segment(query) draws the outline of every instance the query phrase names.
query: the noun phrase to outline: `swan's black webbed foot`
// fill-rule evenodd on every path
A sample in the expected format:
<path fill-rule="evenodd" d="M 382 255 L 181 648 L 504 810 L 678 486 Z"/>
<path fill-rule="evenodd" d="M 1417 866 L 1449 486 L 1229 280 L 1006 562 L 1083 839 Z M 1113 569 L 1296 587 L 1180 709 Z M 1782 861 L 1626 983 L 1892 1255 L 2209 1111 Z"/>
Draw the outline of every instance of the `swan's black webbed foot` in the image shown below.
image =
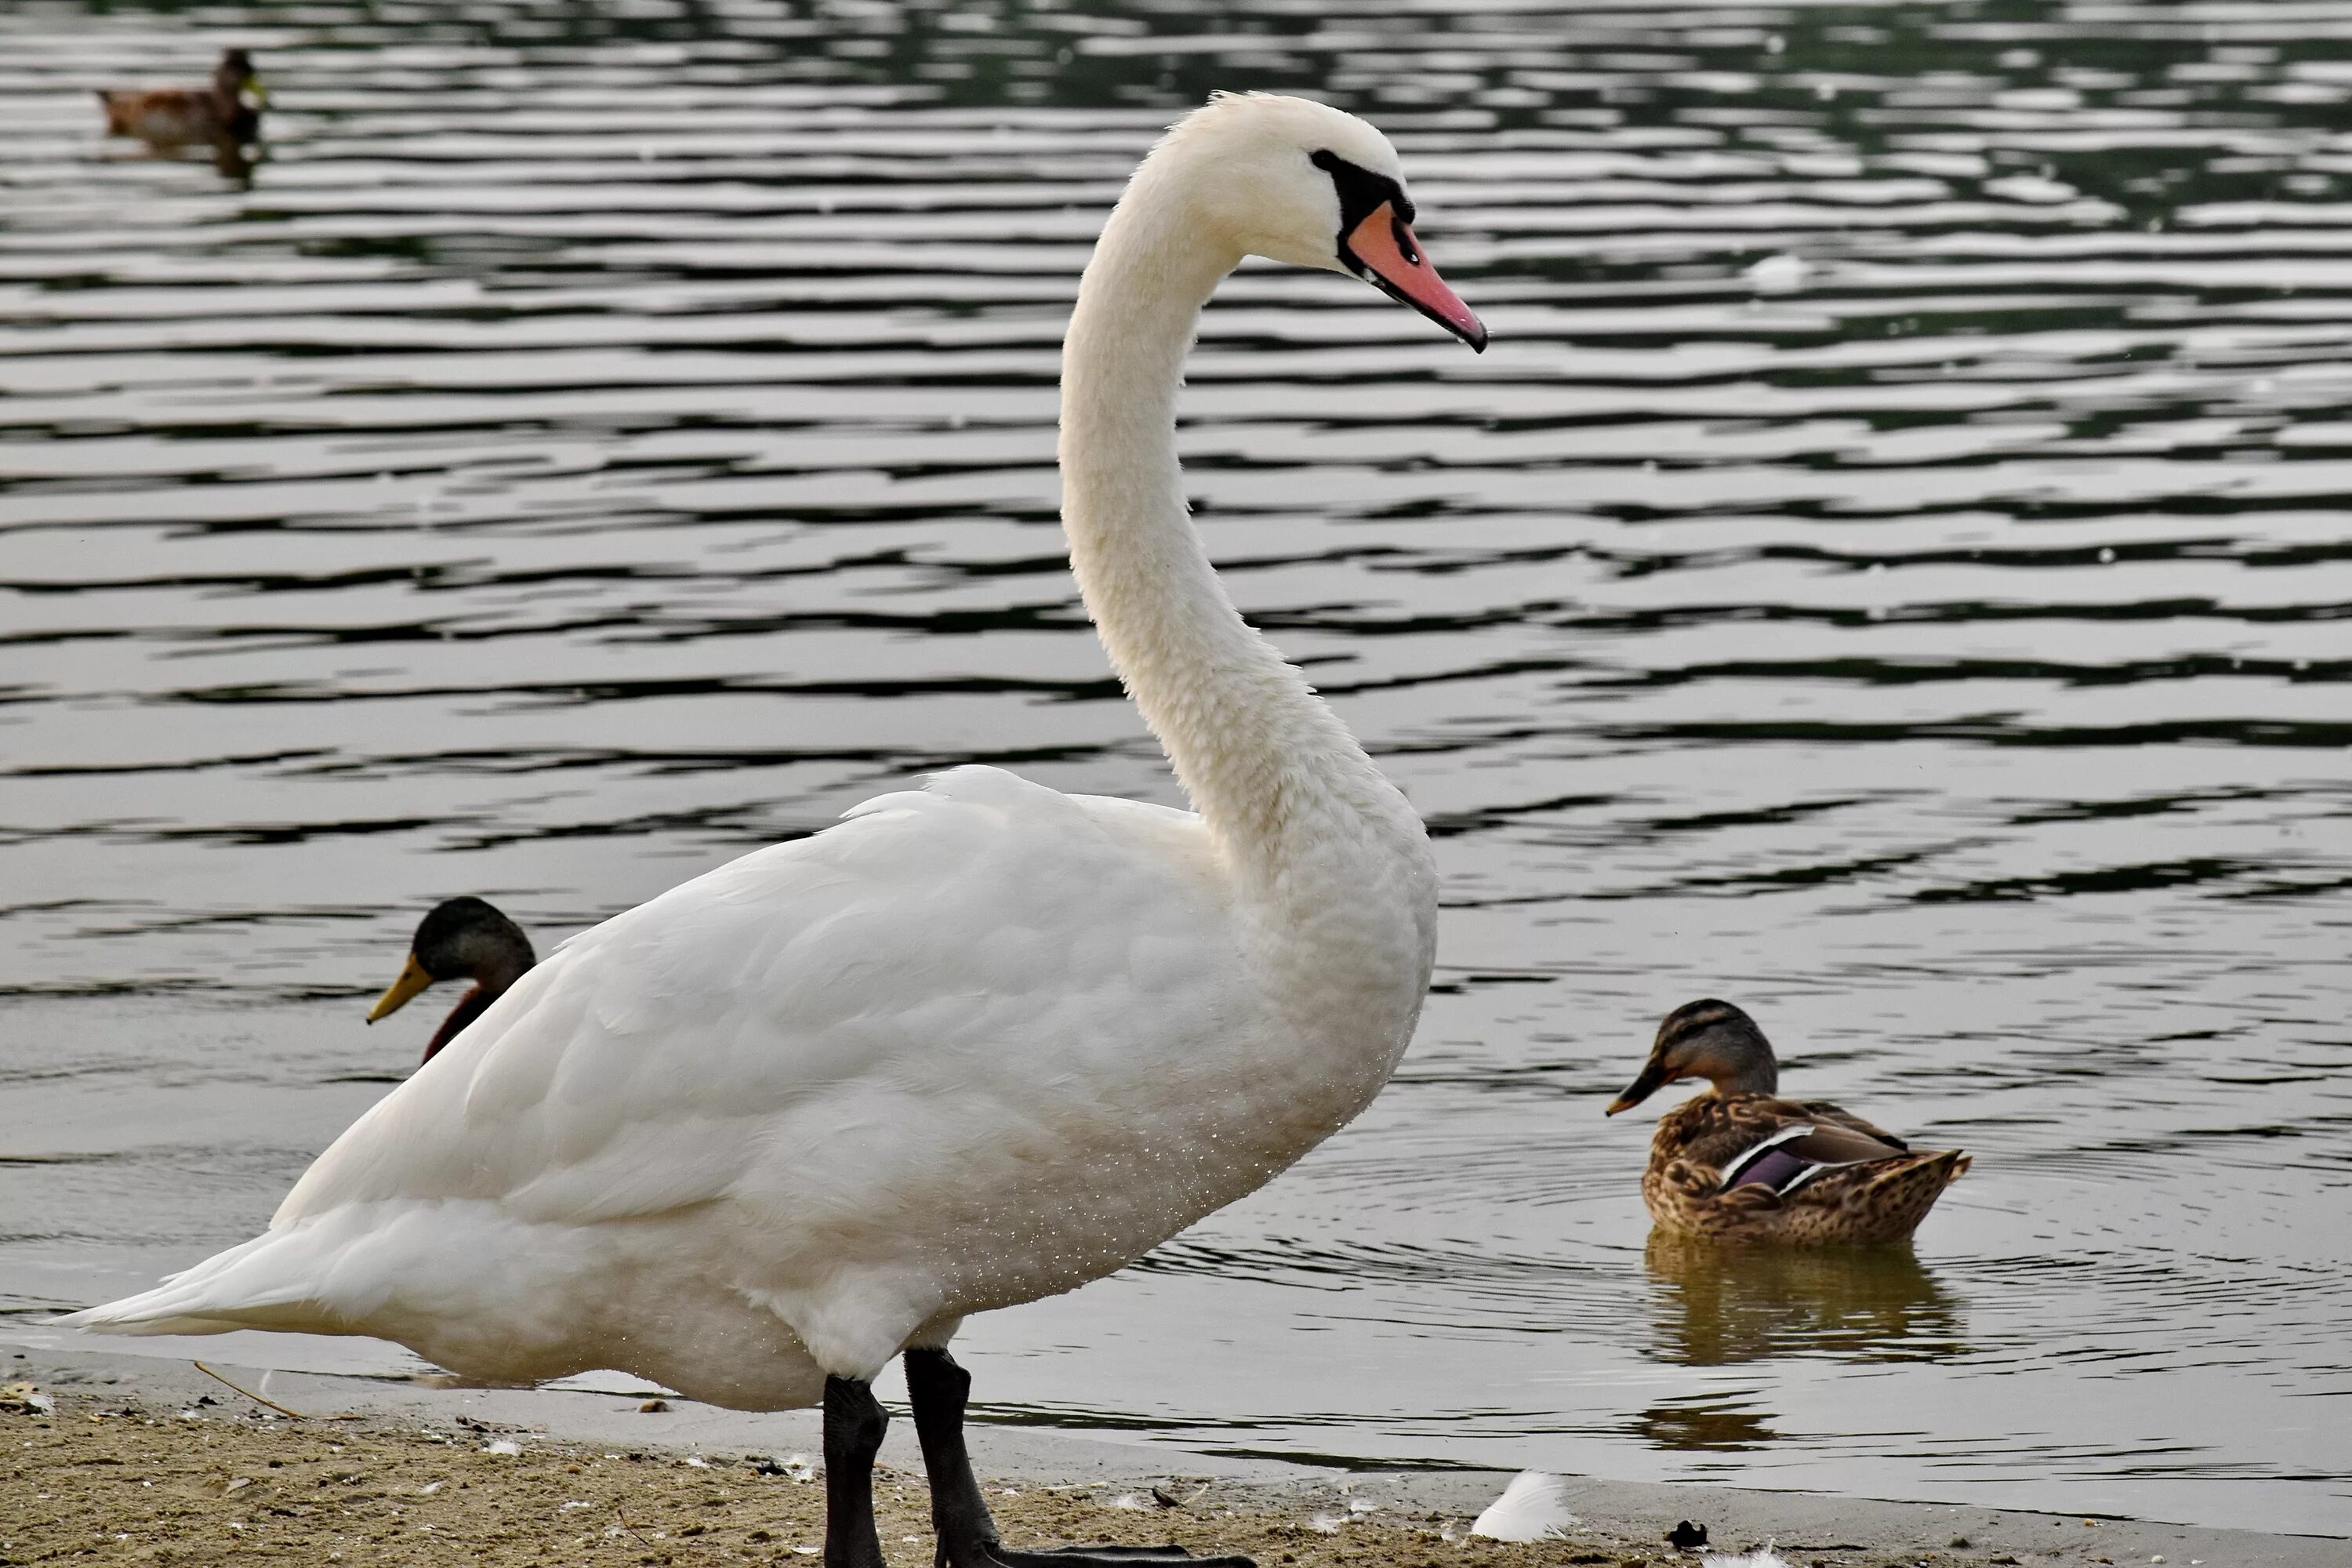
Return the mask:
<path fill-rule="evenodd" d="M 1241 1556 L 1195 1557 L 1181 1546 L 1100 1546 L 1016 1551 L 1003 1547 L 971 1467 L 962 1430 L 971 1377 L 944 1350 L 910 1349 L 904 1357 L 910 1403 L 930 1485 L 934 1530 L 938 1546 L 934 1568 L 1150 1568 L 1161 1563 L 1185 1563 L 1191 1568 L 1256 1568 L 1252 1559 Z"/>
<path fill-rule="evenodd" d="M 888 1423 L 867 1383 L 829 1375 L 824 1387 L 823 1434 L 827 1509 L 824 1559 L 824 1568 L 886 1568 L 873 1513 L 872 1468 Z"/>

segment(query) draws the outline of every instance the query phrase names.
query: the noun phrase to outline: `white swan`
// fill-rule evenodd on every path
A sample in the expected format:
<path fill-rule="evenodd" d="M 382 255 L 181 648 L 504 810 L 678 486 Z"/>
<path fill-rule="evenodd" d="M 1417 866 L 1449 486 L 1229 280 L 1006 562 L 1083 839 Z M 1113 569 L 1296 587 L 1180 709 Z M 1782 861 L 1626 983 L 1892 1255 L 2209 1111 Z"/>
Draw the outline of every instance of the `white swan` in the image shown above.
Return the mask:
<path fill-rule="evenodd" d="M 525 1383 L 600 1367 L 630 1370 L 701 1401 L 755 1410 L 825 1403 L 829 1568 L 878 1568 L 869 1477 L 884 1419 L 866 1384 L 903 1350 L 945 1556 L 957 1568 L 1024 1561 L 999 1545 L 961 1449 L 964 1375 L 944 1351 L 965 1315 L 1036 1300 L 1105 1276 L 1284 1169 L 1367 1106 L 1408 1046 L 1432 966 L 1437 883 L 1422 824 L 1337 719 L 1232 606 L 1188 521 L 1173 437 L 1174 399 L 1199 310 L 1244 254 L 1359 274 L 1483 348 L 1485 331 L 1418 252 L 1394 151 L 1379 132 L 1349 114 L 1296 98 L 1221 96 L 1177 125 L 1139 169 L 1087 268 L 1066 344 L 1061 456 L 1071 563 L 1104 645 L 1199 813 L 1058 793 L 982 766 L 864 803 L 834 828 L 725 865 L 565 942 L 336 1142 L 295 1186 L 264 1234 L 136 1296 L 62 1321 L 115 1333 L 193 1333 L 245 1328 L 382 1336 L 473 1378 Z"/>

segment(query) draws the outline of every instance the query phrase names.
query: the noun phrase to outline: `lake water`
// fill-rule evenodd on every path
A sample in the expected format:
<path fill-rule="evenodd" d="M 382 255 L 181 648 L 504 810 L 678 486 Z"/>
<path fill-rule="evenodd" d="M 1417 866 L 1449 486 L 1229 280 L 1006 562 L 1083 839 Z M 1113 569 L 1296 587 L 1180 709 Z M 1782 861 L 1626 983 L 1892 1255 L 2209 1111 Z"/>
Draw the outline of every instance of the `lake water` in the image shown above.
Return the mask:
<path fill-rule="evenodd" d="M 1482 359 L 1348 279 L 1249 268 L 1210 310 L 1182 440 L 1204 532 L 1242 605 L 1312 675 L 1431 820 L 1446 885 L 1438 988 L 1398 1082 L 1300 1169 L 1108 1282 L 967 1331 L 985 1413 L 1234 1451 L 1491 1464 L 2352 1532 L 2352 16 L 2336 3 L 1585 6 L 1548 0 L 1243 0 L 1223 6 L 827 1 L 32 4 L 0 23 L 0 1333 L 132 1288 L 250 1233 L 315 1152 L 414 1061 L 439 1007 L 360 1026 L 430 901 L 481 892 L 547 942 L 936 767 L 995 761 L 1058 786 L 1173 800 L 1158 751 L 1109 680 L 1063 564 L 1051 452 L 1058 332 L 1096 226 L 1155 128 L 1217 86 L 1310 89 L 1374 117 L 1404 150 L 1432 252 L 1495 333 Z M 1788 1085 L 1977 1158 L 1905 1257 L 1703 1258 L 1652 1240 L 1637 1192 L 1647 1117 L 1601 1118 L 1668 1007 L 1706 994 L 1744 1002 L 1783 1046 Z M 101 142 L 91 85 L 199 78 L 225 42 L 255 48 L 279 105 L 249 179 Z M 213 1353 L 383 1372 L 414 1364 L 392 1347 L 276 1339 Z"/>

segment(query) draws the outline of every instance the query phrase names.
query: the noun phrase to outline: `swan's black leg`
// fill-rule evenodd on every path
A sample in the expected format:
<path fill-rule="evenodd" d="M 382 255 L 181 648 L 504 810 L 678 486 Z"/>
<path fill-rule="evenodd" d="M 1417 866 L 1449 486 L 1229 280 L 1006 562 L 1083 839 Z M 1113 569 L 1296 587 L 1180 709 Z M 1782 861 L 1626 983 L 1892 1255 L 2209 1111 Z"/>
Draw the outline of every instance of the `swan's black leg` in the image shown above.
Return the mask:
<path fill-rule="evenodd" d="M 824 1385 L 823 1436 L 827 1508 L 824 1568 L 886 1568 L 874 1517 L 872 1482 L 873 1468 L 888 1420 L 866 1382 L 829 1375 Z"/>
<path fill-rule="evenodd" d="M 1255 1568 L 1250 1558 L 1234 1556 L 1196 1559 L 1180 1546 L 1066 1548 L 1028 1552 L 1003 1548 L 971 1468 L 963 1430 L 970 1376 L 943 1349 L 909 1349 L 904 1358 L 910 1403 L 931 1489 L 933 1525 L 938 1542 L 935 1568 L 1152 1568 L 1153 1564 L 1184 1563 L 1189 1568 Z"/>
<path fill-rule="evenodd" d="M 963 1432 L 971 1375 L 942 1349 L 908 1349 L 903 1358 L 910 1405 L 929 1484 L 934 1531 L 938 1544 L 935 1568 L 976 1568 L 1001 1550 L 998 1533 L 971 1468 Z"/>

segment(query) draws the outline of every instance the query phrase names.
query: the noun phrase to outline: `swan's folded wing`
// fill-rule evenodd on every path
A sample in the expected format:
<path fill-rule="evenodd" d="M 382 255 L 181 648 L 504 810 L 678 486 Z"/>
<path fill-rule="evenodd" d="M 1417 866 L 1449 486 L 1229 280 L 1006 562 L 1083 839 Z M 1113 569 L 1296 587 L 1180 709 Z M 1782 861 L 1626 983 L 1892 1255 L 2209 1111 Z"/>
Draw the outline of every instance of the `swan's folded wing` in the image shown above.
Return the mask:
<path fill-rule="evenodd" d="M 761 1185 L 799 1180 L 803 1212 L 858 1207 L 861 1179 L 983 1121 L 1001 1142 L 1051 1107 L 1122 1082 L 1122 1054 L 1150 1056 L 1214 1023 L 1234 968 L 1205 836 L 1189 814 L 1061 795 L 989 768 L 944 774 L 929 790 L 877 797 L 824 833 L 746 856 L 583 933 L 560 948 L 325 1152 L 280 1206 L 274 1226 L 358 1201 L 490 1199 L 522 1219 L 592 1224 L 728 1198 L 756 1167 Z"/>

